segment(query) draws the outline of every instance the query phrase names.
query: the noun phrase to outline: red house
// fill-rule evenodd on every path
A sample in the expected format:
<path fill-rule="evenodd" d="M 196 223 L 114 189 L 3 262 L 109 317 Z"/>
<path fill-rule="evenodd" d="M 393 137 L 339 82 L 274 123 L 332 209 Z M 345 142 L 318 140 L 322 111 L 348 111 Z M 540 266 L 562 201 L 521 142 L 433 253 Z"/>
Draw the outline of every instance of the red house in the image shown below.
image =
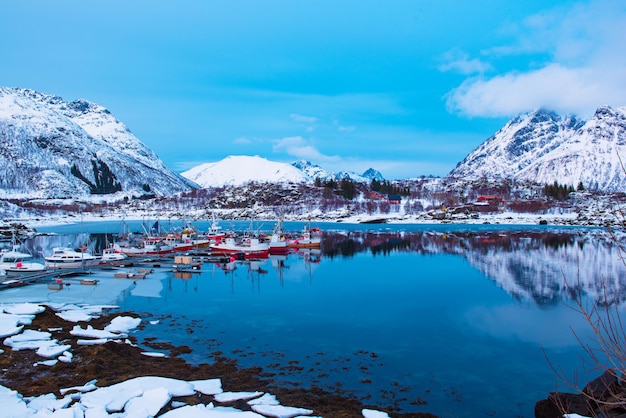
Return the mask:
<path fill-rule="evenodd" d="M 477 202 L 480 203 L 498 204 L 503 203 L 503 199 L 501 197 L 493 195 L 482 195 L 477 198 Z"/>
<path fill-rule="evenodd" d="M 389 194 L 387 197 L 388 203 L 393 204 L 400 204 L 401 202 L 401 196 L 399 195 L 395 195 Z"/>

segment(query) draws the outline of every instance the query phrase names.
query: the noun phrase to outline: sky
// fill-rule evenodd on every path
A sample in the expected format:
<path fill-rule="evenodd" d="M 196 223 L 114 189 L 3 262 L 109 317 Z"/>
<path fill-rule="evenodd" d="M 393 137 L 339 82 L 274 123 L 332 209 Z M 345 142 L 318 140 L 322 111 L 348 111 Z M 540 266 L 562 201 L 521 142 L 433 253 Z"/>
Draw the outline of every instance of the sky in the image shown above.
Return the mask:
<path fill-rule="evenodd" d="M 361 173 L 372 166 L 388 179 L 446 175 L 457 163 L 518 113 L 544 108 L 589 119 L 599 105 L 626 106 L 626 1 L 508 0 L 394 0 L 386 2 L 371 0 L 291 0 L 69 1 L 4 1 L 0 6 L 0 86 L 21 87 L 61 96 L 66 102 L 82 98 L 105 106 L 169 166 L 179 173 L 202 163 L 218 161 L 230 155 L 258 155 L 270 160 L 290 163 L 304 158 L 330 171 L 346 170 Z"/>

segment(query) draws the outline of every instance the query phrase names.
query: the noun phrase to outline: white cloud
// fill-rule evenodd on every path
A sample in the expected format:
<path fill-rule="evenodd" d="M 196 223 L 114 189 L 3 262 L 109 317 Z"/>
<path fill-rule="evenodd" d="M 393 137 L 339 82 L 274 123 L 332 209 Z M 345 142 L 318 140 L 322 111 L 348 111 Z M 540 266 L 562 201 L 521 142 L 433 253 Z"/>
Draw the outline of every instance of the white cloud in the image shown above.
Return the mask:
<path fill-rule="evenodd" d="M 308 143 L 305 139 L 300 136 L 293 137 L 286 137 L 276 141 L 273 146 L 273 152 L 284 152 L 291 156 L 300 159 L 305 159 L 317 162 L 336 162 L 342 160 L 337 156 L 328 156 L 321 153 L 313 146 Z"/>
<path fill-rule="evenodd" d="M 514 42 L 485 51 L 493 58 L 510 57 L 522 58 L 527 67 L 489 77 L 477 77 L 468 79 L 446 96 L 448 109 L 470 116 L 508 116 L 521 112 L 543 107 L 566 113 L 574 113 L 584 116 L 591 114 L 598 106 L 606 104 L 620 106 L 626 104 L 626 36 L 626 2 L 614 0 L 597 0 L 586 3 L 580 3 L 567 10 L 561 8 L 527 18 L 521 25 L 507 28 L 508 32 L 516 37 Z"/>
<path fill-rule="evenodd" d="M 314 123 L 318 120 L 316 117 L 308 116 L 301 115 L 292 113 L 288 116 L 295 121 L 299 122 L 310 123 Z"/>
<path fill-rule="evenodd" d="M 568 113 L 587 115 L 593 112 L 601 104 L 618 104 L 626 98 L 626 92 L 613 84 L 620 76 L 618 75 L 609 82 L 605 79 L 599 78 L 599 73 L 593 69 L 574 69 L 552 64 L 538 70 L 526 73 L 501 75 L 488 79 L 472 79 L 465 82 L 448 96 L 448 104 L 452 110 L 461 112 L 469 116 L 506 116 L 525 111 L 542 107 Z M 621 81 L 626 84 L 626 77 Z"/>
<path fill-rule="evenodd" d="M 234 144 L 251 144 L 252 142 L 252 140 L 248 138 L 244 137 L 237 137 L 239 138 L 235 138 L 233 141 Z"/>
<path fill-rule="evenodd" d="M 439 66 L 438 69 L 443 72 L 452 71 L 467 75 L 479 73 L 481 74 L 492 69 L 490 64 L 475 58 L 471 60 L 467 53 L 458 50 L 454 50 L 446 53 L 441 59 L 445 62 Z"/>

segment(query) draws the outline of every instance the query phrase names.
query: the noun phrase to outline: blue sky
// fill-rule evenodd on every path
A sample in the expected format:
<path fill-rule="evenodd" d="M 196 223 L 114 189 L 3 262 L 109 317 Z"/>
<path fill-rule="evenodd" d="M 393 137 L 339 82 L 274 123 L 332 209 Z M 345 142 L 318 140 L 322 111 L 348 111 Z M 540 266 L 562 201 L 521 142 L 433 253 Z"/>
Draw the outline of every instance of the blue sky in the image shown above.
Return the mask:
<path fill-rule="evenodd" d="M 83 98 L 105 106 L 175 171 L 182 171 L 201 163 L 217 161 L 229 155 L 259 155 L 272 161 L 290 162 L 305 158 L 327 169 L 362 172 L 372 166 L 389 179 L 446 174 L 473 149 L 499 129 L 512 115 L 542 107 L 589 118 L 599 105 L 626 106 L 626 2 L 619 0 L 570 1 L 457 0 L 333 1 L 262 0 L 132 1 L 50 1 L 4 1 L 0 7 L 0 86 L 31 88 L 71 100 Z"/>

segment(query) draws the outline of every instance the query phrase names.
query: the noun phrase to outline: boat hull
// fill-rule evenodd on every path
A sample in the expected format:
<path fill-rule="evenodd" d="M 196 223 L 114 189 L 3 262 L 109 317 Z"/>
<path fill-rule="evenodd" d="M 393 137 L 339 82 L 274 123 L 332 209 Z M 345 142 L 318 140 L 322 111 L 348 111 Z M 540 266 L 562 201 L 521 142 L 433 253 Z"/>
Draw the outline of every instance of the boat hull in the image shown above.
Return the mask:
<path fill-rule="evenodd" d="M 294 241 L 289 243 L 289 247 L 294 248 L 320 248 L 321 246 L 321 241 Z"/>
<path fill-rule="evenodd" d="M 243 248 L 228 248 L 217 246 L 210 246 L 213 255 L 232 255 L 230 256 L 239 255 L 243 255 L 245 259 L 254 258 L 269 258 L 269 248 L 256 250 Z"/>
<path fill-rule="evenodd" d="M 70 261 L 65 261 L 53 260 L 45 259 L 45 263 L 46 268 L 51 269 L 79 269 L 96 266 L 100 263 L 100 258 L 93 258 L 95 259 L 90 259 Z"/>
<path fill-rule="evenodd" d="M 269 257 L 269 245 L 266 243 L 261 243 L 256 239 L 244 238 L 241 243 L 230 237 L 229 237 L 218 244 L 214 244 L 210 246 L 211 251 L 215 254 L 231 255 L 236 254 L 243 254 L 245 258 L 265 258 Z"/>
<path fill-rule="evenodd" d="M 284 255 L 289 253 L 290 249 L 288 243 L 284 242 L 285 243 L 281 243 L 281 245 L 276 245 L 270 244 L 269 250 L 269 254 L 274 255 Z"/>
<path fill-rule="evenodd" d="M 22 267 L 18 266 L 4 266 L 0 267 L 0 269 L 5 271 L 7 276 L 14 276 L 27 275 L 44 272 L 46 268 L 43 264 L 35 263 L 23 263 Z"/>

